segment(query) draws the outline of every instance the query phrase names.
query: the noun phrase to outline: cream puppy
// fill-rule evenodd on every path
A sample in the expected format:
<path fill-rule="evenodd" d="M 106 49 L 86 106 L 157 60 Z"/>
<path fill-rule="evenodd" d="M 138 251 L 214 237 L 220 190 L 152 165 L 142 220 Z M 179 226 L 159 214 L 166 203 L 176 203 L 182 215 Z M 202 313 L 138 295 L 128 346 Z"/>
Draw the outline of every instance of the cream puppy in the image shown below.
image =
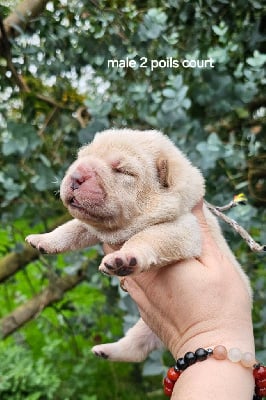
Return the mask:
<path fill-rule="evenodd" d="M 179 260 L 199 256 L 201 252 L 201 238 L 198 223 L 191 211 L 204 195 L 204 180 L 199 170 L 195 168 L 169 138 L 157 131 L 122 130 L 107 130 L 97 134 L 92 142 L 80 149 L 77 159 L 69 168 L 61 184 L 60 197 L 74 219 L 48 233 L 31 235 L 26 238 L 28 243 L 46 253 L 60 253 L 94 245 L 99 242 L 121 246 L 119 250 L 107 255 L 103 258 L 99 268 L 104 274 L 122 276 L 137 274 L 150 268 L 158 268 Z M 96 355 L 112 360 L 127 361 L 140 361 L 146 358 L 150 351 L 161 346 L 161 342 L 141 319 L 127 332 L 126 336 L 117 342 L 95 346 L 92 350 Z M 243 279 L 248 291 L 250 291 L 248 280 L 226 243 L 214 216 L 205 207 L 204 212 L 214 238 L 225 253 L 233 262 Z"/>

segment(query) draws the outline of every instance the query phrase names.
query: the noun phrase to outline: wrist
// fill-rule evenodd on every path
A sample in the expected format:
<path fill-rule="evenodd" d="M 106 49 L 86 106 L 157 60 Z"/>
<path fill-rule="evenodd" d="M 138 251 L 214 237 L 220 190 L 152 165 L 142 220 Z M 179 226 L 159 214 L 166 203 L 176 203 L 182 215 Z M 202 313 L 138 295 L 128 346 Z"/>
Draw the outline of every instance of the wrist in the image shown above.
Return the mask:
<path fill-rule="evenodd" d="M 184 398 L 195 399 L 204 397 L 205 400 L 216 398 L 216 400 L 221 399 L 231 400 L 238 398 L 250 400 L 253 396 L 253 400 L 259 400 L 266 396 L 266 367 L 260 365 L 256 359 L 254 354 L 247 352 L 242 353 L 238 348 L 232 348 L 228 350 L 220 344 L 212 349 L 206 349 L 200 348 L 193 352 L 187 352 L 184 356 L 177 359 L 175 365 L 169 369 L 166 377 L 164 380 L 164 393 L 174 399 Z M 178 385 L 174 384 L 178 381 Z"/>
<path fill-rule="evenodd" d="M 203 363 L 196 364 L 188 368 L 180 377 L 178 381 L 175 385 L 172 393 L 171 400 L 178 400 L 182 399 L 197 400 L 201 399 L 208 400 L 252 400 L 254 393 L 254 379 L 252 375 L 252 370 L 244 368 L 239 365 L 235 365 L 228 361 L 221 362 L 210 358 Z"/>

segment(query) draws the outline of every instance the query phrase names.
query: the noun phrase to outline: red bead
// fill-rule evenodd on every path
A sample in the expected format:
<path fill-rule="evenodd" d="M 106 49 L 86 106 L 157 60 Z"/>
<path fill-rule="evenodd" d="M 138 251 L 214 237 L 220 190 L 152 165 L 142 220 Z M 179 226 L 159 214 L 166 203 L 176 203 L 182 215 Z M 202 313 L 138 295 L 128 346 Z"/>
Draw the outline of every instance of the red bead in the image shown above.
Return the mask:
<path fill-rule="evenodd" d="M 163 383 L 165 388 L 166 387 L 170 389 L 173 390 L 173 389 L 175 382 L 174 382 L 167 377 L 165 377 Z"/>
<path fill-rule="evenodd" d="M 257 387 L 262 388 L 266 388 L 266 379 L 260 380 L 256 379 L 255 382 Z"/>
<path fill-rule="evenodd" d="M 173 368 L 175 367 L 171 367 L 168 371 L 167 373 L 167 377 L 171 380 L 175 382 L 179 377 L 181 375 L 181 371 L 177 371 Z"/>
<path fill-rule="evenodd" d="M 171 397 L 172 393 L 172 389 L 170 389 L 166 387 L 164 387 L 164 394 L 167 396 Z"/>
<path fill-rule="evenodd" d="M 266 379 L 266 368 L 265 366 L 261 366 L 257 368 L 255 367 L 253 370 L 253 375 L 255 379 L 262 380 Z"/>
<path fill-rule="evenodd" d="M 256 395 L 263 397 L 266 396 L 266 388 L 260 388 L 256 386 L 255 391 Z"/>

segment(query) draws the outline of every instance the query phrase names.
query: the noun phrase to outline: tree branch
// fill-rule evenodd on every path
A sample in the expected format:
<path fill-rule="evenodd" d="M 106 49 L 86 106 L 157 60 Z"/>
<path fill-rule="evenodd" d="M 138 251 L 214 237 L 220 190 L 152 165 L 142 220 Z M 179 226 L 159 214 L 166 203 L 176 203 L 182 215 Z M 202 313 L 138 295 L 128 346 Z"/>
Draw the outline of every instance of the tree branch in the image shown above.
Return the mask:
<path fill-rule="evenodd" d="M 38 250 L 32 248 L 28 245 L 24 245 L 23 250 L 19 253 L 12 252 L 8 254 L 0 260 L 0 282 L 4 281 L 9 277 L 15 274 L 18 270 L 22 268 L 29 263 L 39 258 L 39 254 Z"/>
<path fill-rule="evenodd" d="M 4 281 L 8 278 L 13 275 L 19 270 L 26 266 L 29 263 L 39 258 L 40 257 L 40 253 L 38 250 L 34 249 L 29 245 L 25 244 L 21 252 L 12 252 L 8 254 L 0 260 L 0 282 Z M 58 226 L 65 222 L 70 218 L 68 215 L 64 215 L 64 216 L 58 219 L 55 224 L 52 225 L 50 230 L 54 229 Z"/>
<path fill-rule="evenodd" d="M 0 320 L 0 337 L 3 339 L 7 337 L 15 331 L 34 318 L 35 318 L 48 306 L 62 299 L 65 292 L 69 291 L 79 284 L 86 276 L 85 271 L 87 268 L 87 261 L 82 269 L 80 269 L 76 275 L 66 275 L 62 277 L 59 277 L 42 291 L 27 302 L 17 308 L 11 313 Z"/>
<path fill-rule="evenodd" d="M 244 228 L 231 218 L 225 215 L 222 211 L 226 211 L 240 204 L 246 204 L 246 198 L 242 194 L 234 197 L 236 198 L 227 205 L 221 207 L 217 207 L 205 201 L 204 202 L 210 211 L 215 215 L 233 228 L 244 240 L 248 245 L 252 251 L 257 252 L 266 252 L 266 245 L 261 245 L 254 240 L 248 233 Z"/>
<path fill-rule="evenodd" d="M 49 97 L 41 94 L 36 93 L 38 94 L 34 94 L 34 96 L 40 100 L 45 102 L 50 105 L 57 108 L 64 109 L 74 110 L 74 108 L 73 107 L 69 107 L 64 104 L 60 103 L 52 98 Z"/>

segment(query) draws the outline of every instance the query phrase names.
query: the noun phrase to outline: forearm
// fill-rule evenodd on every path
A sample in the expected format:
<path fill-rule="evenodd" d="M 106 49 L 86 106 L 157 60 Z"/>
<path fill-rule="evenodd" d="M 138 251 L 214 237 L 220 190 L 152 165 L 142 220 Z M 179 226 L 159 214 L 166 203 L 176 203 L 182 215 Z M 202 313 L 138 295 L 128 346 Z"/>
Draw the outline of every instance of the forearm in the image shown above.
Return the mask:
<path fill-rule="evenodd" d="M 201 237 L 198 224 L 196 218 L 191 214 L 185 214 L 177 220 L 172 222 L 166 222 L 149 227 L 133 236 L 121 247 L 127 252 L 137 249 L 140 255 L 139 258 L 143 260 L 141 263 L 141 270 L 144 271 L 155 265 L 160 267 L 177 261 L 199 256 L 201 252 Z"/>
<path fill-rule="evenodd" d="M 88 246 L 92 246 L 100 241 L 92 234 L 87 226 L 76 219 L 74 219 L 58 227 L 54 230 L 48 233 L 38 234 L 29 235 L 26 239 L 27 242 L 41 251 L 47 253 L 55 254 L 56 253 L 62 253 L 71 250 L 81 249 Z"/>

